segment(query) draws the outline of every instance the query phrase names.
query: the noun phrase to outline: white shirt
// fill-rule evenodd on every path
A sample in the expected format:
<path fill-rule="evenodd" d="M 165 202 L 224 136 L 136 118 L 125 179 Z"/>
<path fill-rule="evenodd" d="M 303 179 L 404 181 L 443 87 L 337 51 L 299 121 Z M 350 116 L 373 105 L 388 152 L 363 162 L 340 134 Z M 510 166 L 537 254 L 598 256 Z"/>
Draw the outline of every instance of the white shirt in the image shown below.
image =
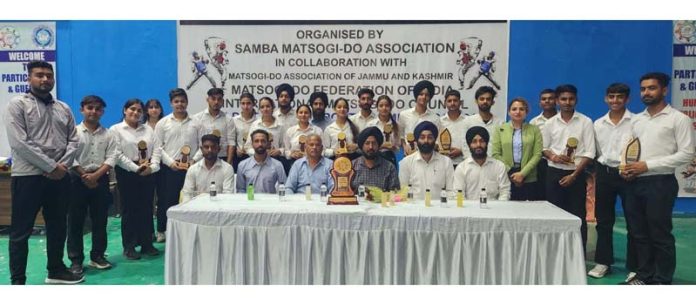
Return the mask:
<path fill-rule="evenodd" d="M 425 194 L 425 189 L 430 189 L 432 200 L 439 198 L 441 190 L 444 188 L 449 191 L 452 191 L 454 169 L 450 158 L 443 156 L 434 151 L 431 159 L 428 163 L 422 158 L 421 153 L 417 152 L 406 157 L 399 162 L 399 180 L 402 188 L 406 186 L 410 185 L 416 199 L 423 199 Z"/>
<path fill-rule="evenodd" d="M 74 160 L 72 167 L 80 166 L 86 172 L 93 172 L 97 170 L 105 163 L 112 168 L 116 165 L 119 153 L 117 149 L 118 141 L 113 133 L 99 125 L 93 133 L 81 122 L 76 128 L 79 139 L 77 154 Z"/>
<path fill-rule="evenodd" d="M 581 157 L 586 157 L 592 160 L 595 156 L 595 141 L 594 130 L 592 122 L 589 118 L 579 112 L 575 111 L 569 122 L 566 123 L 561 117 L 561 113 L 559 113 L 547 121 L 543 134 L 543 144 L 544 150 L 551 150 L 554 154 L 561 155 L 566 153 L 567 140 L 571 137 L 578 139 L 578 145 L 574 152 L 575 156 L 575 164 L 568 164 L 556 163 L 549 160 L 548 165 L 552 167 L 564 170 L 575 170 L 577 165 L 581 161 Z"/>
<path fill-rule="evenodd" d="M 632 128 L 633 136 L 638 138 L 641 143 L 641 151 L 640 160 L 645 161 L 648 168 L 647 172 L 639 176 L 646 176 L 668 174 L 674 174 L 676 168 L 691 161 L 694 157 L 694 146 L 695 144 L 692 133 L 692 121 L 688 116 L 668 105 L 663 110 L 651 117 L 647 111 L 644 111 L 635 115 L 632 120 Z"/>
<path fill-rule="evenodd" d="M 294 109 L 290 109 L 287 114 L 283 114 L 280 110 L 280 108 L 276 108 L 273 113 L 274 118 L 275 117 L 278 124 L 284 126 L 285 130 L 286 129 L 297 124 L 297 120 Z"/>
<path fill-rule="evenodd" d="M 469 157 L 457 166 L 454 172 L 453 193 L 462 189 L 466 200 L 478 200 L 482 188 L 486 187 L 486 193 L 488 198 L 493 198 L 493 200 L 509 200 L 511 183 L 507 175 L 507 171 L 504 163 L 488 156 L 482 165 L 479 165 L 473 158 Z"/>
<path fill-rule="evenodd" d="M 493 115 L 487 123 L 483 121 L 482 116 L 479 113 L 469 116 L 465 119 L 465 122 L 467 130 L 472 127 L 477 126 L 485 128 L 488 132 L 491 139 L 492 139 L 496 128 L 500 127 L 501 125 L 505 123 L 502 119 Z M 467 144 L 467 147 L 465 155 L 466 157 L 470 156 L 470 152 Z M 489 146 L 488 153 L 489 158 L 492 154 L 492 150 Z M 464 137 L 466 134 L 465 130 Z M 466 140 L 463 142 L 466 143 Z"/>
<path fill-rule="evenodd" d="M 162 161 L 165 165 L 170 166 L 176 161 L 181 159 L 181 148 L 186 145 L 190 146 L 191 150 L 189 156 L 192 162 L 200 159 L 200 154 L 195 158 L 199 145 L 200 140 L 197 136 L 198 130 L 197 123 L 189 116 L 182 120 L 176 119 L 173 113 L 162 118 L 157 124 L 154 131 L 157 138 L 162 148 Z"/>
<path fill-rule="evenodd" d="M 441 130 L 440 119 L 438 115 L 428 109 L 422 115 L 417 113 L 415 108 L 411 108 L 400 112 L 399 119 L 398 117 L 399 133 L 401 138 L 405 140 L 408 133 L 414 133 L 415 128 L 420 122 L 425 121 L 429 121 L 436 125 L 439 131 Z"/>
<path fill-rule="evenodd" d="M 627 109 L 617 125 L 615 125 L 611 120 L 608 113 L 595 121 L 594 126 L 596 141 L 597 161 L 605 166 L 614 167 L 618 167 L 620 164 L 622 151 L 628 143 L 632 137 L 631 124 L 631 119 L 634 115 Z"/>
<path fill-rule="evenodd" d="M 227 145 L 236 147 L 236 128 L 232 118 L 229 118 L 222 110 L 218 115 L 214 117 L 210 114 L 209 110 L 206 109 L 196 114 L 191 118 L 196 122 L 197 132 L 197 138 L 199 143 L 203 135 L 210 134 L 217 129 L 220 133 L 220 151 L 218 155 L 220 157 L 227 157 Z"/>
<path fill-rule="evenodd" d="M 349 117 L 350 120 L 355 124 L 357 128 L 359 133 L 364 129 L 369 126 L 368 124 L 372 121 L 377 118 L 375 111 L 371 111 L 370 115 L 367 117 L 363 117 L 361 112 L 359 111 L 355 114 Z"/>
<path fill-rule="evenodd" d="M 153 173 L 159 171 L 162 151 L 159 143 L 152 128 L 145 124 L 138 124 L 137 128 L 132 128 L 124 121 L 123 121 L 112 126 L 110 129 L 116 137 L 118 144 L 118 156 L 117 165 L 123 169 L 132 172 L 137 172 L 139 166 L 135 162 L 140 160 L 140 152 L 138 148 L 138 144 L 141 140 L 146 142 L 147 146 L 147 158 L 150 159 L 150 167 Z"/>
<path fill-rule="evenodd" d="M 387 122 L 383 122 L 377 117 L 369 122 L 366 127 L 377 127 L 381 131 L 384 138 L 384 142 L 390 141 L 396 151 L 401 148 L 400 141 L 401 138 L 398 130 L 402 128 L 395 129 L 392 121 L 390 118 Z M 392 131 L 390 135 L 389 134 L 389 139 L 386 139 L 384 132 L 384 128 L 386 124 L 392 124 Z"/>
<path fill-rule="evenodd" d="M 192 165 L 187 171 L 184 184 L 182 190 L 182 202 L 188 201 L 199 194 L 209 192 L 209 188 L 212 181 L 214 180 L 218 193 L 234 193 L 234 168 L 226 162 L 219 159 L 217 159 L 214 165 L 209 169 L 205 166 L 205 161 L 203 160 Z"/>
<path fill-rule="evenodd" d="M 546 123 L 550 118 L 548 118 L 544 117 L 543 112 L 531 120 L 530 120 L 529 124 L 536 125 L 540 130 L 543 134 L 544 127 Z"/>
<path fill-rule="evenodd" d="M 236 147 L 240 148 L 243 147 L 249 134 L 249 130 L 252 123 L 256 120 L 256 116 L 253 114 L 249 120 L 245 120 L 241 114 L 237 116 L 233 117 L 233 122 L 235 126 L 236 136 L 235 135 L 236 141 Z"/>
<path fill-rule="evenodd" d="M 468 127 L 466 121 L 466 117 L 462 112 L 459 117 L 455 121 L 451 120 L 447 114 L 440 117 L 440 121 L 442 128 L 439 132 L 441 133 L 445 128 L 450 132 L 452 143 L 451 141 L 451 146 L 458 149 L 462 150 L 462 155 L 452 159 L 454 165 L 457 165 L 470 155 L 470 152 L 465 138 Z"/>
<path fill-rule="evenodd" d="M 309 123 L 308 128 L 301 130 L 299 125 L 291 126 L 286 132 L 283 138 L 285 150 L 285 155 L 287 159 L 291 159 L 291 152 L 300 150 L 299 138 L 303 135 L 307 137 L 310 135 L 315 134 L 319 135 L 321 138 L 323 135 L 323 131 L 318 127 Z"/>
<path fill-rule="evenodd" d="M 327 126 L 323 132 L 322 141 L 325 149 L 323 155 L 328 158 L 335 156 L 335 150 L 339 147 L 338 134 L 341 132 L 345 133 L 346 137 L 346 145 L 353 143 L 355 143 L 354 136 L 351 131 L 350 124 L 346 121 L 341 129 L 338 125 L 336 121 Z"/>
<path fill-rule="evenodd" d="M 246 142 L 244 145 L 244 148 L 249 156 L 253 156 L 255 154 L 252 143 L 251 135 L 255 130 L 259 129 L 267 131 L 272 137 L 271 147 L 276 149 L 280 149 L 284 155 L 283 143 L 284 131 L 284 127 L 280 124 L 278 119 L 276 118 L 274 122 L 269 126 L 267 126 L 263 123 L 262 118 L 259 118 L 250 125 Z"/>

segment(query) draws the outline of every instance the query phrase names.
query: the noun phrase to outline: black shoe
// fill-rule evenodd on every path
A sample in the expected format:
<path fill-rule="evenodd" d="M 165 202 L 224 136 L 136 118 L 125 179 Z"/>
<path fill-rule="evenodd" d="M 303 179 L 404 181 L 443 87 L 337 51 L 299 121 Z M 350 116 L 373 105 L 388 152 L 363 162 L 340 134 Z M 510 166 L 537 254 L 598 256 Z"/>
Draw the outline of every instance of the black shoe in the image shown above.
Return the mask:
<path fill-rule="evenodd" d="M 160 254 L 159 250 L 152 246 L 148 247 L 142 247 L 140 253 L 144 255 L 153 256 L 157 256 Z"/>
<path fill-rule="evenodd" d="M 141 255 L 134 250 L 136 249 L 131 248 L 126 250 L 125 250 L 123 254 L 128 260 L 139 260 L 141 257 Z"/>
<path fill-rule="evenodd" d="M 84 273 L 82 263 L 74 262 L 73 262 L 69 270 L 71 272 L 74 274 L 78 275 L 82 275 Z"/>
<path fill-rule="evenodd" d="M 76 284 L 84 281 L 85 278 L 83 274 L 76 274 L 69 271 L 67 269 L 54 273 L 49 273 L 48 277 L 44 280 L 46 284 Z"/>
<path fill-rule="evenodd" d="M 97 269 L 110 269 L 112 266 L 112 264 L 102 256 L 91 259 L 89 265 Z"/>

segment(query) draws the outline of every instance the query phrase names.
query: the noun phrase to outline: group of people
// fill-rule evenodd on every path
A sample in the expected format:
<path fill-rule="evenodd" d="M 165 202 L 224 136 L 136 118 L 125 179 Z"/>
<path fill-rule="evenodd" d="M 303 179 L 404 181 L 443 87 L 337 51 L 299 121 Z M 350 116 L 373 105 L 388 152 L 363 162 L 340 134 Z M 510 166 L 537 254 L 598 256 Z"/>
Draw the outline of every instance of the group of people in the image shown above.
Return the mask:
<path fill-rule="evenodd" d="M 164 117 L 160 101 L 131 99 L 122 106 L 123 121 L 107 129 L 99 123 L 107 104 L 100 96 L 84 96 L 79 107 L 84 120 L 76 126 L 70 107 L 50 95 L 54 84 L 53 69 L 47 62 L 35 61 L 28 64 L 30 90 L 10 100 L 5 120 L 14 159 L 12 174 L 12 224 L 10 230 L 10 263 L 12 284 L 23 284 L 26 280 L 27 244 L 36 214 L 43 206 L 47 233 L 48 283 L 78 283 L 84 280 L 82 229 L 87 212 L 92 220 L 92 246 L 89 265 L 100 270 L 112 267 L 104 255 L 106 247 L 106 225 L 109 194 L 107 173 L 114 168 L 121 201 L 123 254 L 128 260 L 159 253 L 152 243 L 165 241 L 166 209 L 209 190 L 212 182 L 220 193 L 244 192 L 250 184 L 259 193 L 273 193 L 283 183 L 288 193 L 301 192 L 308 184 L 314 194 L 325 184 L 330 190 L 334 183 L 330 171 L 336 156 L 350 157 L 355 172 L 352 187 L 371 186 L 390 191 L 408 187 L 417 199 L 429 192 L 434 196 L 462 191 L 467 200 L 477 200 L 482 190 L 493 200 L 545 200 L 581 218 L 583 246 L 586 241 L 586 171 L 594 159 L 597 176 L 596 205 L 598 239 L 596 265 L 589 275 L 603 277 L 613 263 L 612 234 L 616 196 L 620 195 L 628 224 L 628 268 L 632 273 L 626 281 L 634 284 L 671 283 L 675 267 L 675 250 L 671 221 L 672 207 L 677 194 L 675 168 L 691 161 L 695 152 L 689 118 L 665 102 L 669 79 L 664 73 L 649 73 L 640 78 L 641 98 L 647 109 L 636 115 L 626 109 L 630 90 L 626 84 L 611 84 L 606 91 L 607 114 L 594 122 L 575 110 L 579 95 L 575 86 L 569 84 L 543 90 L 540 95 L 541 114 L 528 122 L 529 104 L 524 98 L 513 98 L 508 106 L 509 122 L 491 113 L 497 91 L 485 85 L 475 91 L 476 115 L 463 115 L 460 92 L 452 89 L 444 94 L 447 113 L 441 117 L 427 107 L 435 92 L 433 83 L 424 79 L 413 86 L 415 107 L 401 111 L 397 121 L 392 113 L 394 103 L 389 96 L 376 96 L 368 87 L 358 91 L 359 111 L 349 116 L 350 104 L 345 98 L 334 99 L 335 121 L 325 114 L 330 98 L 323 92 L 312 93 L 307 104 L 291 107 L 296 92 L 289 83 L 276 86 L 276 100 L 244 93 L 240 96 L 240 114 L 233 117 L 223 112 L 224 92 L 217 87 L 207 91 L 207 109 L 190 116 L 186 91 L 177 87 L 169 92 L 172 113 Z M 625 142 L 638 137 L 641 147 L 640 161 L 624 164 L 621 155 Z M 66 233 L 70 269 L 62 263 Z M 157 225 L 154 230 L 152 204 L 156 197 Z M 396 154 L 402 149 L 405 157 L 397 163 Z"/>

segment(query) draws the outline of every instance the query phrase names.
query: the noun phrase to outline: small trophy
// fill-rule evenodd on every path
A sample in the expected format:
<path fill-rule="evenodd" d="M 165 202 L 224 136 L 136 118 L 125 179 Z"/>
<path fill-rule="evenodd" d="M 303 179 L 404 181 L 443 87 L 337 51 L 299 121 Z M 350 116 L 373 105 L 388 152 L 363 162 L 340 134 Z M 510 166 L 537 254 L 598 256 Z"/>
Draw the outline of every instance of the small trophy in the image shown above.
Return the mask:
<path fill-rule="evenodd" d="M 392 146 L 391 139 L 391 134 L 393 130 L 393 125 L 390 123 L 386 124 L 385 124 L 383 132 L 384 136 L 384 145 L 386 145 L 390 147 Z"/>
<path fill-rule="evenodd" d="M 574 162 L 575 152 L 577 148 L 578 144 L 578 139 L 574 137 L 571 137 L 567 139 L 567 141 L 565 155 L 569 157 L 571 161 L 569 162 Z"/>
<path fill-rule="evenodd" d="M 300 135 L 298 140 L 300 148 L 301 153 L 304 155 L 305 153 L 305 145 L 307 140 L 307 136 L 305 135 Z"/>
<path fill-rule="evenodd" d="M 139 153 L 139 159 L 138 164 L 139 166 L 146 165 L 144 166 L 149 166 L 149 161 L 147 157 L 147 143 L 142 140 L 137 143 L 137 145 Z"/>
<path fill-rule="evenodd" d="M 337 136 L 338 142 L 338 147 L 336 151 L 336 155 L 341 155 L 346 154 L 349 152 L 347 151 L 346 134 L 343 132 L 339 132 Z"/>
<path fill-rule="evenodd" d="M 178 162 L 178 166 L 183 168 L 188 169 L 190 165 L 190 160 L 189 156 L 191 151 L 191 147 L 189 145 L 185 145 L 181 148 L 180 153 L 181 151 L 181 156 L 180 160 L 176 161 Z"/>
<path fill-rule="evenodd" d="M 450 153 L 452 140 L 451 139 L 451 134 L 447 128 L 446 128 L 440 133 L 439 137 L 440 143 L 440 148 L 439 153 L 448 157 Z"/>
<path fill-rule="evenodd" d="M 641 146 L 640 142 L 638 138 L 632 138 L 627 144 L 624 149 L 620 157 L 620 161 L 619 170 L 620 174 L 624 169 L 626 164 L 635 163 L 639 161 L 641 152 Z"/>
<path fill-rule="evenodd" d="M 355 172 L 352 167 L 352 164 L 349 158 L 345 157 L 338 157 L 334 162 L 330 172 L 332 177 L 334 180 L 334 186 L 331 192 L 331 196 L 326 204 L 331 205 L 357 205 L 358 203 L 355 193 L 351 186 L 351 182 L 354 178 Z"/>
<path fill-rule="evenodd" d="M 221 131 L 219 129 L 215 129 L 210 133 L 213 135 L 218 136 L 216 137 L 221 137 Z"/>
<path fill-rule="evenodd" d="M 273 147 L 273 143 L 272 145 L 273 139 L 273 135 L 274 134 L 270 133 L 268 135 L 268 142 L 267 149 L 272 149 Z"/>
<path fill-rule="evenodd" d="M 406 137 L 406 140 L 409 146 L 411 151 L 413 152 L 415 149 L 415 137 L 413 133 L 408 133 Z"/>

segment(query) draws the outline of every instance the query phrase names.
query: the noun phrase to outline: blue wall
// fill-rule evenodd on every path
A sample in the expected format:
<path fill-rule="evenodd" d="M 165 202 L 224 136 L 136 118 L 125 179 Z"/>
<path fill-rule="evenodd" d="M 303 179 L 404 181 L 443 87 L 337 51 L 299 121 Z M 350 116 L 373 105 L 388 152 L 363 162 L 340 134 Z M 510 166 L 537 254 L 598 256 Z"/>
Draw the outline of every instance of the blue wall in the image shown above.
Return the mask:
<path fill-rule="evenodd" d="M 547 87 L 553 88 L 560 83 L 574 83 L 579 89 L 578 110 L 594 119 L 604 114 L 607 108 L 603 101 L 604 90 L 611 82 L 625 82 L 631 86 L 632 98 L 629 108 L 636 113 L 642 108 L 639 101 L 638 78 L 647 71 L 671 72 L 671 21 L 512 21 L 510 27 L 509 97 L 524 96 L 532 103 L 531 116 L 540 111 L 536 102 L 540 89 Z M 176 21 L 58 21 L 58 97 L 69 103 L 79 119 L 79 100 L 87 94 L 96 94 L 105 98 L 109 106 L 103 120 L 104 125 L 109 126 L 121 120 L 121 106 L 128 98 L 137 97 L 143 100 L 156 97 L 162 101 L 166 113 L 170 112 L 167 95 L 168 91 L 177 85 L 176 45 Z M 696 199 L 678 199 L 675 211 L 696 213 Z"/>

